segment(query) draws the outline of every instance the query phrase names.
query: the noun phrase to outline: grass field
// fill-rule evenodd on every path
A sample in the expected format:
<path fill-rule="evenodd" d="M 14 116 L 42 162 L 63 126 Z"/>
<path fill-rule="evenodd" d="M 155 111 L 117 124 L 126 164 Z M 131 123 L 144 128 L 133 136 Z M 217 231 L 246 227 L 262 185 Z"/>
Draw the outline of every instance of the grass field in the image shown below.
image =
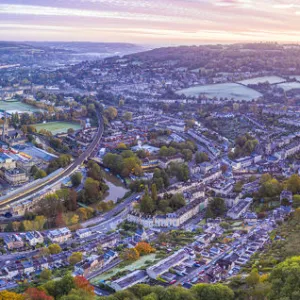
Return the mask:
<path fill-rule="evenodd" d="M 215 97 L 218 99 L 223 98 L 227 98 L 228 100 L 232 99 L 239 101 L 245 100 L 246 101 L 250 101 L 254 99 L 257 99 L 262 96 L 260 93 L 252 89 L 239 84 L 233 83 L 224 83 L 220 84 L 201 85 L 188 88 L 177 91 L 176 93 L 180 95 L 183 94 L 187 96 L 198 96 L 202 94 L 211 99 Z"/>
<path fill-rule="evenodd" d="M 38 133 L 41 129 L 44 129 L 49 131 L 53 134 L 64 133 L 66 133 L 69 128 L 76 130 L 80 129 L 81 127 L 79 123 L 66 122 L 62 122 L 58 121 L 57 122 L 41 123 L 32 125 L 37 129 Z"/>
<path fill-rule="evenodd" d="M 121 272 L 127 270 L 128 270 L 132 272 L 138 269 L 141 269 L 145 265 L 147 261 L 151 261 L 154 262 L 155 260 L 155 254 L 151 254 L 142 257 L 138 260 L 129 265 L 122 268 L 119 268 L 117 267 L 94 278 L 93 278 L 91 282 L 95 284 L 99 283 L 99 281 L 104 280 L 106 280 L 110 278 L 119 272 Z"/>
<path fill-rule="evenodd" d="M 300 89 L 300 82 L 287 82 L 285 83 L 277 84 L 276 86 L 281 88 L 285 91 L 289 91 L 295 89 Z"/>
<path fill-rule="evenodd" d="M 257 77 L 249 79 L 248 79 L 238 82 L 245 85 L 254 84 L 269 82 L 269 84 L 275 84 L 280 83 L 286 81 L 285 79 L 278 76 L 265 76 L 261 77 Z"/>
<path fill-rule="evenodd" d="M 18 102 L 0 101 L 0 110 L 3 110 L 9 113 L 13 113 L 18 112 L 22 113 L 25 112 L 32 112 L 41 111 L 41 109 L 39 109 L 33 106 L 20 102 Z"/>

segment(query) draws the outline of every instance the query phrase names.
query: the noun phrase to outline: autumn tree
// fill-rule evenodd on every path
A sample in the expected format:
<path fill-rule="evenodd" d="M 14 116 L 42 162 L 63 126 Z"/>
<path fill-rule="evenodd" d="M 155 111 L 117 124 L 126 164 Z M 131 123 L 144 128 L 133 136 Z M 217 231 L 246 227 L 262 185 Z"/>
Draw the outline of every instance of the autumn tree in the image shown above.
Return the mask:
<path fill-rule="evenodd" d="M 128 248 L 126 249 L 122 252 L 121 257 L 125 260 L 133 261 L 138 260 L 140 256 L 138 251 L 134 248 Z"/>
<path fill-rule="evenodd" d="M 95 295 L 94 290 L 94 288 L 84 276 L 76 276 L 74 279 L 75 286 L 77 289 L 81 289 L 85 291 L 89 294 L 91 295 Z"/>
<path fill-rule="evenodd" d="M 0 291 L 0 300 L 26 300 L 26 299 L 23 295 L 17 294 L 17 293 L 5 290 L 4 291 Z"/>
<path fill-rule="evenodd" d="M 73 252 L 69 258 L 69 260 L 68 258 L 70 264 L 73 265 L 74 265 L 81 261 L 83 257 L 82 253 L 80 252 Z"/>
<path fill-rule="evenodd" d="M 25 299 L 32 300 L 53 300 L 55 299 L 51 296 L 47 295 L 47 293 L 43 290 L 37 288 L 31 287 L 25 291 Z"/>
<path fill-rule="evenodd" d="M 137 250 L 140 255 L 144 255 L 149 254 L 155 252 L 155 248 L 152 247 L 149 243 L 145 242 L 139 242 L 135 247 L 136 251 Z"/>
<path fill-rule="evenodd" d="M 57 244 L 50 244 L 48 248 L 50 252 L 50 254 L 57 254 L 61 252 L 62 251 L 61 247 Z"/>

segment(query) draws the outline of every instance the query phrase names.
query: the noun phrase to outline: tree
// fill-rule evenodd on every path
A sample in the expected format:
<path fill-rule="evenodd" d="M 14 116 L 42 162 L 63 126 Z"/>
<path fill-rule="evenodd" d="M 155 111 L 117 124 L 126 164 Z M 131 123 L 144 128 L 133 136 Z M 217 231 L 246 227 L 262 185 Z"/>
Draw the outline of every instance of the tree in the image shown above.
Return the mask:
<path fill-rule="evenodd" d="M 38 171 L 34 174 L 34 178 L 37 179 L 43 178 L 47 176 L 47 174 L 44 170 L 40 169 L 38 169 Z"/>
<path fill-rule="evenodd" d="M 81 261 L 83 257 L 82 253 L 80 252 L 73 252 L 69 258 L 69 260 L 68 258 L 70 264 L 73 265 L 74 265 Z"/>
<path fill-rule="evenodd" d="M 61 299 L 62 296 L 69 294 L 69 293 L 75 286 L 73 277 L 69 274 L 66 274 L 61 280 L 53 281 L 49 281 L 42 285 L 41 288 L 47 292 L 48 294 L 56 299 Z"/>
<path fill-rule="evenodd" d="M 117 117 L 118 113 L 117 109 L 112 106 L 108 107 L 104 112 L 105 116 L 107 117 L 109 121 L 111 121 L 115 119 Z"/>
<path fill-rule="evenodd" d="M 143 196 L 141 200 L 140 207 L 141 212 L 148 214 L 151 214 L 155 209 L 155 205 L 152 198 L 149 195 L 148 187 L 146 187 L 144 196 Z"/>
<path fill-rule="evenodd" d="M 152 247 L 149 243 L 145 242 L 139 242 L 135 247 L 136 250 L 138 251 L 139 255 L 143 255 L 148 254 L 155 252 L 155 248 Z"/>
<path fill-rule="evenodd" d="M 282 190 L 282 186 L 281 185 L 278 181 L 277 179 L 271 177 L 271 179 L 267 178 L 269 176 L 265 176 L 267 177 L 261 178 L 261 184 L 260 193 L 262 197 L 273 197 L 279 195 Z"/>
<path fill-rule="evenodd" d="M 287 189 L 291 191 L 294 194 L 300 193 L 300 178 L 297 174 L 293 174 L 287 181 L 286 183 L 287 187 Z"/>
<path fill-rule="evenodd" d="M 77 201 L 77 193 L 75 189 L 70 189 L 69 192 L 69 196 L 66 202 L 65 203 L 66 208 L 70 211 L 74 211 L 76 210 L 78 206 Z"/>
<path fill-rule="evenodd" d="M 64 227 L 66 225 L 65 221 L 63 217 L 63 214 L 62 213 L 58 213 L 57 217 L 56 215 L 55 223 L 57 227 Z"/>
<path fill-rule="evenodd" d="M 100 193 L 99 185 L 100 185 L 99 181 L 93 179 L 89 177 L 86 180 L 84 187 L 84 193 L 85 197 L 84 201 L 90 203 L 94 203 L 100 200 Z"/>
<path fill-rule="evenodd" d="M 195 120 L 193 119 L 187 119 L 189 120 L 185 120 L 185 125 L 187 128 L 191 128 L 195 126 Z"/>
<path fill-rule="evenodd" d="M 25 300 L 26 298 L 22 295 L 18 294 L 14 292 L 9 292 L 11 291 L 3 290 L 5 291 L 0 291 L 0 300 Z"/>
<path fill-rule="evenodd" d="M 123 115 L 124 120 L 127 121 L 131 121 L 132 119 L 132 113 L 127 111 L 127 113 L 126 111 Z"/>
<path fill-rule="evenodd" d="M 40 257 L 45 256 L 49 256 L 51 254 L 49 248 L 45 247 L 41 248 L 40 248 L 39 252 L 39 256 L 42 256 Z"/>
<path fill-rule="evenodd" d="M 270 299 L 299 299 L 300 293 L 300 257 L 299 256 L 295 257 L 288 258 L 288 259 L 274 267 L 270 275 L 269 280 L 271 284 L 271 288 Z"/>
<path fill-rule="evenodd" d="M 71 179 L 72 185 L 76 187 L 77 187 L 81 184 L 82 178 L 82 174 L 78 172 L 77 172 L 73 174 L 72 173 Z"/>
<path fill-rule="evenodd" d="M 157 200 L 157 190 L 156 185 L 154 182 L 151 187 L 151 195 L 154 202 L 158 201 Z"/>
<path fill-rule="evenodd" d="M 128 248 L 126 249 L 122 252 L 121 257 L 125 260 L 134 261 L 139 259 L 139 255 L 140 256 L 138 251 L 134 248 Z"/>
<path fill-rule="evenodd" d="M 182 153 L 184 157 L 185 162 L 186 161 L 191 161 L 193 158 L 193 152 L 189 149 L 185 149 L 181 151 L 183 152 Z"/>
<path fill-rule="evenodd" d="M 95 295 L 94 290 L 94 288 L 85 277 L 81 276 L 76 276 L 74 279 L 75 286 L 78 290 L 79 289 L 86 291 L 86 292 L 91 295 Z"/>
<path fill-rule="evenodd" d="M 197 164 L 203 163 L 204 162 L 208 162 L 210 160 L 208 155 L 206 154 L 208 153 L 202 152 L 197 152 L 195 158 Z"/>
<path fill-rule="evenodd" d="M 207 211 L 209 211 L 212 215 L 212 217 L 218 217 L 224 215 L 225 211 L 226 213 L 226 208 L 225 201 L 221 198 L 213 198 L 213 199 L 209 201 Z M 208 216 L 207 217 L 208 219 Z"/>
<path fill-rule="evenodd" d="M 260 279 L 260 277 L 258 273 L 258 271 L 256 268 L 252 270 L 250 274 L 246 277 L 246 281 L 247 285 L 253 288 L 253 287 L 259 283 Z"/>
<path fill-rule="evenodd" d="M 48 248 L 50 252 L 50 254 L 57 254 L 61 252 L 62 252 L 62 251 L 61 247 L 57 244 L 50 244 Z"/>
<path fill-rule="evenodd" d="M 35 300 L 53 300 L 55 299 L 51 296 L 47 295 L 45 291 L 38 289 L 39 288 L 30 287 L 25 291 L 25 295 L 26 299 Z"/>
<path fill-rule="evenodd" d="M 197 284 L 191 288 L 191 292 L 194 294 L 197 299 L 214 300 L 220 299 L 225 300 L 233 300 L 234 298 L 234 292 L 228 287 L 224 285 L 220 284 Z"/>
<path fill-rule="evenodd" d="M 50 280 L 52 276 L 52 271 L 49 269 L 43 269 L 40 275 L 40 278 L 43 280 Z"/>

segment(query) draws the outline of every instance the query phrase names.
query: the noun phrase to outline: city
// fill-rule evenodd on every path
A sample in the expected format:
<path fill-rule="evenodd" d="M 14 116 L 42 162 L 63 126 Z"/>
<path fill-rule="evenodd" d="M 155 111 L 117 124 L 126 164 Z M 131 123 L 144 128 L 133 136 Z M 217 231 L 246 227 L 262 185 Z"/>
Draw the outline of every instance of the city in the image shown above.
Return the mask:
<path fill-rule="evenodd" d="M 250 41 L 229 43 L 201 43 L 197 46 L 188 45 L 164 46 L 117 42 L 0 42 L 0 299 L 40 300 L 153 299 L 258 299 L 299 299 L 300 253 L 300 44 L 295 42 L 260 42 Z M 0 15 L 11 9 L 0 4 Z M 45 7 L 45 13 L 51 16 L 50 6 Z"/>

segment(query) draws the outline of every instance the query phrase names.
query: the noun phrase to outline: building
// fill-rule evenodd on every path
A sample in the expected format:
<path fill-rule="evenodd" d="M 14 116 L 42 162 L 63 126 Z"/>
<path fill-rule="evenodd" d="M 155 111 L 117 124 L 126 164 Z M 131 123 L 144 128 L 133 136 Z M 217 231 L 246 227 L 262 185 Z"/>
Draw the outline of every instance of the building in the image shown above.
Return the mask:
<path fill-rule="evenodd" d="M 64 227 L 66 228 L 62 228 L 49 231 L 48 235 L 46 236 L 52 241 L 50 242 L 57 243 L 61 243 L 65 242 L 70 238 L 72 237 L 71 231 L 68 228 Z"/>
<path fill-rule="evenodd" d="M 168 272 L 170 268 L 174 267 L 181 264 L 182 263 L 186 260 L 189 259 L 189 254 L 183 249 L 176 252 L 172 255 L 170 256 L 147 268 L 146 271 L 150 278 L 155 279 L 156 279 L 161 275 L 166 272 Z"/>
<path fill-rule="evenodd" d="M 18 168 L 13 168 L 15 169 L 6 169 L 4 172 L 4 177 L 7 182 L 12 185 L 17 185 L 25 183 L 29 181 L 29 177 L 26 172 L 22 169 Z"/>
<path fill-rule="evenodd" d="M 233 219 L 239 219 L 248 209 L 253 201 L 253 198 L 245 198 L 240 201 L 227 212 L 227 216 Z"/>
<path fill-rule="evenodd" d="M 78 274 L 88 277 L 91 273 L 96 271 L 100 269 L 104 266 L 104 257 L 103 255 L 99 256 L 96 256 L 94 255 L 76 264 L 74 270 L 75 268 L 75 273 Z"/>
<path fill-rule="evenodd" d="M 91 230 L 88 228 L 84 228 L 82 229 L 78 229 L 76 232 L 76 234 L 80 239 L 88 237 L 92 234 Z"/>
<path fill-rule="evenodd" d="M 31 231 L 33 232 L 26 232 L 25 235 L 25 239 L 29 242 L 30 246 L 36 246 L 38 244 L 42 244 L 44 241 L 44 239 L 40 232 L 36 231 Z"/>
<path fill-rule="evenodd" d="M 127 215 L 127 221 L 135 223 L 141 225 L 146 228 L 159 227 L 174 227 L 178 228 L 179 227 L 194 216 L 198 214 L 200 210 L 204 209 L 207 205 L 207 198 L 199 198 L 192 201 L 188 204 L 173 213 L 169 213 L 165 215 L 144 215 L 137 211 L 133 211 Z"/>
<path fill-rule="evenodd" d="M 148 274 L 147 273 L 145 270 L 137 270 L 135 271 L 130 273 L 125 276 L 120 278 L 116 280 L 111 282 L 110 286 L 116 291 L 118 291 L 126 289 L 134 285 L 144 282 L 146 282 L 148 278 Z"/>
<path fill-rule="evenodd" d="M 3 239 L 5 244 L 9 250 L 18 249 L 23 247 L 24 245 L 24 243 L 21 237 L 22 236 L 20 236 L 16 234 L 11 234 L 13 235 L 5 235 Z"/>
<path fill-rule="evenodd" d="M 170 163 L 183 163 L 184 161 L 184 160 L 181 154 L 179 154 L 169 157 L 160 158 L 159 162 L 159 166 L 164 169 L 168 167 Z"/>
<path fill-rule="evenodd" d="M 12 169 L 16 168 L 16 161 L 8 155 L 4 153 L 0 153 L 0 168 L 8 169 Z"/>

